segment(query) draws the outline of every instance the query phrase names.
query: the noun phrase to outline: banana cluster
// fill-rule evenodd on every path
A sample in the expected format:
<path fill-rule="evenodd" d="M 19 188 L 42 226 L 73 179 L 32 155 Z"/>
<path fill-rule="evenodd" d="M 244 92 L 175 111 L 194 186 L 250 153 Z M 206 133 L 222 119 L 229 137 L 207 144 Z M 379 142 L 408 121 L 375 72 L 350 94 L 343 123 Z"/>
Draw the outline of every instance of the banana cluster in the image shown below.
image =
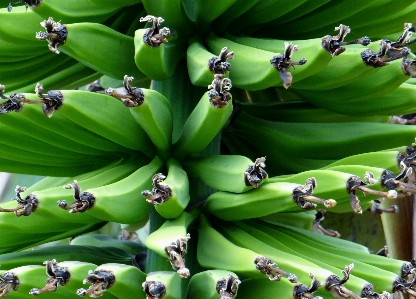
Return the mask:
<path fill-rule="evenodd" d="M 407 1 L 247 0 L 202 1 L 176 0 L 23 0 L 12 2 L 0 0 L 0 171 L 45 177 L 31 186 L 15 186 L 13 200 L 0 202 L 0 297 L 24 298 L 38 296 L 55 298 L 100 297 L 105 298 L 194 299 L 266 298 L 278 293 L 282 298 L 378 298 L 415 296 L 416 263 L 370 253 L 367 247 L 340 238 L 338 231 L 322 226 L 325 212 L 365 214 L 366 210 L 376 213 L 401 213 L 391 200 L 405 200 L 416 193 L 416 130 L 414 126 L 416 67 L 412 20 L 416 6 Z M 143 233 L 143 243 L 116 239 L 96 232 L 108 223 L 118 223 L 124 239 Z M 70 246 L 49 243 L 71 238 Z M 33 249 L 48 242 L 49 246 Z"/>

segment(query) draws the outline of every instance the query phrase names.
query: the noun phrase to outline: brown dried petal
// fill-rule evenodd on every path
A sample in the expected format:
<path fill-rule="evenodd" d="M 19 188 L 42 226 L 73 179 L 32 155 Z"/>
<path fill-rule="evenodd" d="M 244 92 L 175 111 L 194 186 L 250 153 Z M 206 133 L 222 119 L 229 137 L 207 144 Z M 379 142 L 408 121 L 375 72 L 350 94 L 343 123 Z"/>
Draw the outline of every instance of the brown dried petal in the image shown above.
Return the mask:
<path fill-rule="evenodd" d="M 267 157 L 260 157 L 262 158 L 257 158 L 253 165 L 249 165 L 248 169 L 244 172 L 244 181 L 246 186 L 252 186 L 257 189 L 259 185 L 266 179 L 268 175 L 266 171 L 265 172 L 263 168 L 267 165 L 265 165 L 265 158 Z"/>
<path fill-rule="evenodd" d="M 54 21 L 52 17 L 49 17 L 48 20 L 45 20 L 39 24 L 46 29 L 46 32 L 36 32 L 36 38 L 40 40 L 48 40 L 49 42 L 48 47 L 51 52 L 58 54 L 61 52 L 58 49 L 59 46 L 65 44 L 68 34 L 66 26 Z"/>
<path fill-rule="evenodd" d="M 68 206 L 66 201 L 64 200 L 59 200 L 57 203 L 60 208 L 67 210 L 71 213 L 75 213 L 79 212 L 82 213 L 90 209 L 94 206 L 96 200 L 93 194 L 92 194 L 88 192 L 83 192 L 81 195 L 81 190 L 76 180 L 74 180 L 74 182 L 75 183 L 64 186 L 65 189 L 73 189 L 74 191 L 74 197 L 75 201 L 70 205 Z"/>
<path fill-rule="evenodd" d="M 166 294 L 166 289 L 165 285 L 161 282 L 157 281 L 146 281 L 142 283 L 143 290 L 146 294 L 146 299 L 158 299 L 163 298 Z"/>
<path fill-rule="evenodd" d="M 115 282 L 115 277 L 112 271 L 101 269 L 96 270 L 88 272 L 88 276 L 84 279 L 83 284 L 89 283 L 93 284 L 86 290 L 82 288 L 77 290 L 77 295 L 81 296 L 85 296 L 87 295 L 93 298 L 99 297 L 103 295 Z"/>
<path fill-rule="evenodd" d="M 237 294 L 238 286 L 241 282 L 239 279 L 234 277 L 229 273 L 226 278 L 220 279 L 222 280 L 217 281 L 216 288 L 217 293 L 220 294 L 220 298 L 223 299 L 231 299 Z"/>

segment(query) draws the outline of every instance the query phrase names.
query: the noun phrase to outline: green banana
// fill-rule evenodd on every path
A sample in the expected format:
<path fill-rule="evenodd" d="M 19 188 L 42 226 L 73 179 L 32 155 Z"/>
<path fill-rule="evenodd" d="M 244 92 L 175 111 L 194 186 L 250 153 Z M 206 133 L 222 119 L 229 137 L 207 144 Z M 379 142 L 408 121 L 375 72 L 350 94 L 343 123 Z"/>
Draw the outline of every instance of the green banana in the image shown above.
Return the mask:
<path fill-rule="evenodd" d="M 204 94 L 186 121 L 179 136 L 178 140 L 174 141 L 173 148 L 173 156 L 179 160 L 182 160 L 191 154 L 202 151 L 222 129 L 231 115 L 233 107 L 231 100 L 231 94 L 228 92 L 231 87 L 231 82 L 226 78 L 223 79 L 220 75 L 217 75 L 211 85 L 212 90 Z"/>
<path fill-rule="evenodd" d="M 189 182 L 187 174 L 183 169 L 180 163 L 175 158 L 169 158 L 166 163 L 168 173 L 166 177 L 163 173 L 158 173 L 153 176 L 152 180 L 153 190 L 143 190 L 141 193 L 149 204 L 153 205 L 158 213 L 163 217 L 167 219 L 172 219 L 178 217 L 185 209 L 190 201 L 189 188 Z"/>
<path fill-rule="evenodd" d="M 143 282 L 142 287 L 147 299 L 158 299 L 156 298 L 172 299 L 185 298 L 186 286 L 185 281 L 180 278 L 175 272 L 167 271 L 154 271 L 147 274 L 145 282 Z"/>
<path fill-rule="evenodd" d="M 146 280 L 146 275 L 136 267 L 128 265 L 113 263 L 106 263 L 108 264 L 103 264 L 97 267 L 94 271 L 90 269 L 86 277 L 83 282 L 93 284 L 87 289 L 81 288 L 76 291 L 77 296 L 88 296 L 94 298 L 99 297 L 107 292 L 111 294 L 116 298 L 137 298 L 146 298 L 141 288 L 141 284 Z"/>
<path fill-rule="evenodd" d="M 118 32 L 104 25 L 96 23 L 76 23 L 65 25 L 54 21 L 51 17 L 47 20 L 44 20 L 41 24 L 47 31 L 36 33 L 36 38 L 40 40 L 48 40 L 48 47 L 52 52 L 57 53 L 62 52 L 91 68 L 97 71 L 114 78 L 121 78 L 127 73 L 135 78 L 139 82 L 146 80 L 148 78 L 138 70 L 134 62 L 134 43 L 133 38 Z M 106 58 L 111 57 L 111 59 Z"/>
<path fill-rule="evenodd" d="M 290 212 L 281 213 L 279 212 L 267 215 L 263 217 L 259 218 L 266 222 L 275 224 L 276 223 L 280 224 L 281 223 L 289 225 L 307 230 L 311 230 L 313 226 L 316 216 L 315 216 L 317 212 L 313 210 L 308 211 L 300 212 L 294 212 L 288 213 Z"/>
<path fill-rule="evenodd" d="M 173 37 L 167 40 L 168 41 L 155 48 L 149 47 L 143 40 L 148 29 L 139 29 L 135 31 L 134 41 L 135 51 L 134 56 L 135 62 L 139 70 L 148 77 L 153 80 L 164 80 L 172 76 L 177 65 L 186 52 L 185 45 L 181 39 Z"/>
<path fill-rule="evenodd" d="M 159 156 L 165 159 L 169 156 L 172 139 L 173 118 L 171 105 L 167 98 L 158 92 L 150 89 L 142 89 L 130 86 L 130 82 L 134 79 L 132 77 L 124 76 L 124 87 L 127 92 L 127 95 L 120 95 L 112 88 L 107 89 L 106 93 L 121 100 L 127 108 L 128 107 L 133 117 L 147 134 L 152 142 L 156 147 Z"/>
<path fill-rule="evenodd" d="M 186 299 L 191 299 L 195 298 L 204 299 L 217 299 L 220 294 L 220 297 L 232 298 L 237 295 L 238 287 L 241 282 L 236 274 L 226 270 L 215 269 L 213 270 L 209 270 L 203 271 L 192 276 L 189 282 L 186 294 Z"/>
<path fill-rule="evenodd" d="M 189 227 L 192 225 L 199 215 L 198 211 L 195 210 L 191 212 L 183 212 L 178 218 L 166 220 L 160 228 L 149 234 L 145 241 L 146 247 L 163 257 L 167 257 L 172 266 L 173 269 L 176 270 L 179 276 L 185 278 L 190 275 L 189 269 L 185 265 L 184 255 L 185 255 L 188 241 L 191 237 L 189 233 L 187 233 Z"/>
<path fill-rule="evenodd" d="M 287 280 L 283 280 L 278 283 L 265 279 L 244 279 L 239 286 L 238 299 L 249 299 L 258 297 L 263 298 L 271 295 L 269 294 L 278 294 L 283 298 L 291 298 L 293 295 L 294 285 Z M 315 293 L 319 295 L 319 292 Z"/>
<path fill-rule="evenodd" d="M 184 161 L 184 167 L 187 173 L 202 180 L 207 185 L 217 190 L 238 193 L 242 193 L 250 190 L 254 188 L 258 188 L 265 182 L 267 182 L 268 176 L 263 167 L 265 167 L 265 159 L 264 157 L 256 159 L 254 163 L 247 157 L 238 155 L 212 155 L 214 156 L 202 157 L 192 157 Z"/>
<path fill-rule="evenodd" d="M 98 186 L 86 187 L 76 181 L 72 184 L 66 186 L 67 189 L 74 189 L 74 202 L 68 205 L 67 200 L 62 200 L 58 201 L 58 206 L 66 210 L 73 216 L 75 221 L 77 215 L 79 216 L 87 214 L 100 220 L 122 223 L 136 223 L 146 218 L 150 211 L 150 207 L 144 200 L 138 200 L 139 192 L 150 185 L 150 179 L 153 173 L 158 172 L 163 165 L 163 161 L 157 155 L 150 163 L 137 169 L 137 170 L 120 180 L 109 184 L 102 183 Z M 85 188 L 82 194 L 80 188 Z M 119 204 L 122 200 L 122 205 Z"/>
<path fill-rule="evenodd" d="M 91 1 L 93 3 L 95 3 L 104 6 L 110 6 L 116 8 L 128 6 L 136 4 L 142 2 L 139 0 L 98 0 L 88 0 Z"/>

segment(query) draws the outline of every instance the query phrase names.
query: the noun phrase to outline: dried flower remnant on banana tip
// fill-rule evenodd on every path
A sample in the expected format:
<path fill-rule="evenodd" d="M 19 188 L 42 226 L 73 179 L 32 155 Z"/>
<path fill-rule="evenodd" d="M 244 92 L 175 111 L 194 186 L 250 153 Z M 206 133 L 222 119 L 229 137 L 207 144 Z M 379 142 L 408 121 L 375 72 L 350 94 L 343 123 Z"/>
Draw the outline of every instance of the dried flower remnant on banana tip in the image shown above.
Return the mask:
<path fill-rule="evenodd" d="M 335 298 L 339 299 L 352 298 L 357 299 L 361 299 L 361 297 L 348 289 L 343 285 L 348 281 L 348 280 L 354 266 L 354 264 L 349 264 L 351 265 L 346 266 L 342 272 L 344 276 L 341 280 L 337 275 L 330 275 L 326 280 L 325 285 L 325 289 L 326 291 L 331 293 Z"/>
<path fill-rule="evenodd" d="M 372 173 L 367 171 L 365 175 L 365 181 L 361 180 L 360 176 L 351 176 L 347 181 L 346 185 L 347 191 L 350 196 L 350 202 L 351 206 L 355 213 L 359 214 L 363 213 L 361 208 L 359 199 L 356 195 L 356 191 L 361 191 L 365 195 L 366 193 L 379 196 L 381 197 L 385 197 L 390 199 L 397 198 L 397 192 L 394 190 L 390 190 L 387 192 L 379 191 L 370 189 L 365 186 L 370 185 L 377 183 Z"/>
<path fill-rule="evenodd" d="M 327 208 L 335 207 L 336 201 L 332 199 L 326 200 L 313 196 L 312 197 L 313 190 L 317 187 L 317 183 L 316 178 L 312 177 L 307 179 L 304 186 L 300 186 L 293 189 L 292 195 L 295 203 L 301 208 L 306 210 L 315 209 L 317 205 L 313 203 L 309 202 L 310 201 L 322 204 Z"/>
<path fill-rule="evenodd" d="M 61 24 L 60 22 L 55 22 L 52 17 L 47 18 L 49 19 L 41 22 L 41 26 L 45 28 L 46 32 L 37 32 L 35 37 L 39 40 L 46 40 L 49 42 L 48 47 L 51 52 L 58 54 L 61 52 L 58 49 L 58 47 L 65 44 L 68 33 L 66 26 Z"/>
<path fill-rule="evenodd" d="M 42 100 L 41 99 L 42 105 L 42 109 L 45 115 L 49 117 L 53 115 L 54 111 L 58 110 L 62 106 L 64 98 L 61 92 L 57 90 L 54 90 L 48 91 L 46 95 L 42 94 L 44 90 L 43 84 L 37 83 L 35 87 L 35 92 Z"/>
<path fill-rule="evenodd" d="M 284 88 L 289 88 L 292 83 L 292 74 L 288 70 L 296 65 L 302 65 L 306 63 L 307 59 L 303 58 L 296 62 L 291 59 L 293 52 L 298 52 L 300 46 L 290 43 L 286 42 L 284 43 L 285 47 L 284 52 L 277 55 L 273 57 L 270 61 L 272 65 L 280 74 L 281 80 L 282 78 Z"/>
<path fill-rule="evenodd" d="M 149 204 L 156 205 L 160 205 L 172 197 L 172 193 L 171 188 L 167 185 L 160 184 L 166 179 L 166 176 L 161 173 L 156 173 L 152 178 L 152 186 L 153 186 L 152 190 L 145 190 L 141 192 L 142 196 L 144 196 L 146 200 Z"/>
<path fill-rule="evenodd" d="M 114 272 L 102 269 L 99 269 L 94 271 L 94 272 L 90 270 L 87 277 L 83 281 L 84 284 L 89 283 L 93 284 L 87 289 L 81 288 L 77 290 L 76 294 L 79 296 L 85 296 L 87 295 L 93 298 L 96 298 L 102 296 L 115 282 L 115 277 Z"/>
<path fill-rule="evenodd" d="M 71 276 L 69 271 L 67 267 L 62 267 L 58 265 L 57 261 L 54 259 L 50 261 L 46 261 L 42 264 L 46 265 L 46 274 L 50 277 L 46 281 L 46 286 L 40 289 L 36 288 L 31 289 L 29 293 L 31 295 L 36 296 L 42 293 L 47 292 L 55 292 L 58 288 L 59 285 L 65 286 L 68 283 Z"/>
<path fill-rule="evenodd" d="M 33 212 L 35 212 L 39 204 L 37 197 L 35 195 L 31 194 L 28 195 L 24 198 L 21 197 L 20 193 L 25 191 L 27 189 L 24 187 L 16 186 L 15 191 L 16 195 L 15 198 L 18 204 L 15 208 L 5 209 L 7 208 L 1 208 L 0 206 L 0 212 L 14 212 L 16 216 L 20 217 L 21 216 L 28 216 Z"/>
<path fill-rule="evenodd" d="M 187 251 L 186 252 L 187 242 L 188 242 L 190 238 L 190 234 L 188 233 L 186 237 L 178 239 L 165 247 L 165 251 L 169 257 L 169 261 L 173 269 L 177 271 L 178 275 L 183 278 L 186 278 L 190 276 L 190 271 L 186 268 L 185 263 L 185 259 L 183 258 Z"/>
<path fill-rule="evenodd" d="M 260 157 L 262 158 L 257 158 L 254 163 L 254 164 L 250 165 L 244 173 L 244 181 L 246 186 L 251 186 L 255 188 L 258 188 L 259 186 L 268 176 L 267 172 L 263 169 L 266 165 L 265 163 L 266 157 Z"/>
<path fill-rule="evenodd" d="M 324 284 L 320 282 L 319 282 L 316 278 L 312 273 L 308 274 L 312 281 L 310 287 L 309 287 L 301 283 L 296 283 L 293 290 L 293 297 L 296 299 L 321 299 L 323 298 L 319 296 L 315 297 L 314 296 L 313 294 Z"/>
<path fill-rule="evenodd" d="M 6 100 L 5 102 L 0 103 L 0 115 L 3 114 L 11 112 L 20 112 L 23 108 L 24 104 L 42 104 L 43 106 L 44 101 L 42 100 L 32 100 L 26 99 L 24 94 L 20 93 L 13 93 L 9 95 L 9 97 L 4 96 L 5 86 L 0 84 L 0 98 Z"/>
<path fill-rule="evenodd" d="M 381 205 L 384 200 L 384 198 L 380 198 L 373 201 L 372 205 L 367 209 L 369 211 L 376 214 L 389 213 L 397 213 L 399 212 L 399 208 L 398 205 L 393 205 L 387 208 L 381 208 Z"/>
<path fill-rule="evenodd" d="M 135 87 L 130 86 L 130 84 L 134 79 L 134 77 L 131 77 L 125 74 L 123 82 L 125 90 L 126 90 L 127 94 L 120 94 L 113 88 L 109 88 L 104 92 L 108 95 L 118 99 L 121 100 L 124 105 L 129 108 L 140 106 L 144 101 L 144 94 L 142 90 L 142 89 Z"/>
<path fill-rule="evenodd" d="M 146 295 L 146 299 L 158 299 L 163 298 L 166 294 L 166 287 L 162 282 L 156 281 L 144 281 L 142 284 L 143 291 L 144 291 Z"/>
<path fill-rule="evenodd" d="M 324 216 L 326 212 L 325 210 L 318 210 L 316 213 L 314 221 L 313 221 L 311 230 L 318 233 L 333 237 L 338 238 L 340 237 L 340 233 L 337 231 L 330 229 L 325 229 L 321 224 L 321 223 L 325 218 Z"/>
<path fill-rule="evenodd" d="M 276 263 L 273 263 L 269 258 L 261 256 L 259 256 L 255 258 L 254 263 L 256 267 L 257 270 L 266 275 L 269 279 L 269 280 L 276 281 L 280 281 L 280 280 L 282 276 L 288 278 L 289 282 L 295 283 L 297 282 L 297 278 L 294 274 L 290 274 L 277 267 Z"/>
<path fill-rule="evenodd" d="M 11 271 L 7 271 L 0 276 L 0 297 L 4 297 L 11 293 L 12 290 L 17 291 L 20 285 L 20 281 L 18 277 L 12 272 Z"/>
<path fill-rule="evenodd" d="M 404 194 L 416 194 L 416 187 L 413 183 L 414 175 L 414 170 L 410 167 L 406 167 L 402 161 L 400 164 L 402 171 L 396 176 L 392 171 L 384 170 L 381 176 L 381 186 L 388 189 L 392 192 L 399 191 Z M 411 183 L 405 183 L 409 181 Z M 400 181 L 403 180 L 404 182 Z"/>
<path fill-rule="evenodd" d="M 171 35 L 171 33 L 170 29 L 166 27 L 160 28 L 160 24 L 165 21 L 164 20 L 164 19 L 160 17 L 156 17 L 151 15 L 147 15 L 146 17 L 142 17 L 140 18 L 140 22 L 152 22 L 152 26 L 146 30 L 144 34 L 143 35 L 143 42 L 147 45 L 152 48 L 156 48 L 160 46 L 162 44 L 168 42 L 167 37 Z"/>
<path fill-rule="evenodd" d="M 352 32 L 350 28 L 351 27 L 341 24 L 337 27 L 335 27 L 335 31 L 339 30 L 339 34 L 335 36 L 327 35 L 322 38 L 322 46 L 327 52 L 333 56 L 338 56 L 346 50 L 343 46 L 353 44 L 360 44 L 366 46 L 370 44 L 371 40 L 366 36 L 349 42 L 345 42 L 344 39 L 348 33 Z"/>
<path fill-rule="evenodd" d="M 30 7 L 31 8 L 35 8 L 39 6 L 41 4 L 42 0 L 21 0 L 19 1 L 13 2 L 9 2 L 8 8 L 8 12 L 11 12 L 13 7 L 13 5 L 18 4 L 25 4 L 26 10 Z"/>
<path fill-rule="evenodd" d="M 214 74 L 223 74 L 223 75 L 231 69 L 231 64 L 226 60 L 229 59 L 233 59 L 234 57 L 234 52 L 228 50 L 227 47 L 223 47 L 218 57 L 212 57 L 208 62 L 208 67 L 210 71 Z"/>
<path fill-rule="evenodd" d="M 366 283 L 362 290 L 360 296 L 361 298 L 374 299 L 389 299 L 391 295 L 391 294 L 385 291 L 384 291 L 381 293 L 376 293 L 372 284 L 370 283 Z"/>
<path fill-rule="evenodd" d="M 95 199 L 94 195 L 88 192 L 85 192 L 81 193 L 81 190 L 76 179 L 73 184 L 69 184 L 64 186 L 65 189 L 73 189 L 74 191 L 74 197 L 75 201 L 70 205 L 68 206 L 67 202 L 64 200 L 59 200 L 57 203 L 59 207 L 65 210 L 69 210 L 70 213 L 75 213 L 79 212 L 82 213 L 93 207 L 95 203 Z"/>
<path fill-rule="evenodd" d="M 215 74 L 214 79 L 210 85 L 208 85 L 209 93 L 208 93 L 210 104 L 216 108 L 221 108 L 227 105 L 231 99 L 232 97 L 230 92 L 229 92 L 232 87 L 231 80 L 228 78 L 224 78 L 224 74 Z"/>
<path fill-rule="evenodd" d="M 241 282 L 239 279 L 234 277 L 229 273 L 227 277 L 217 281 L 216 286 L 216 290 L 218 294 L 219 294 L 221 299 L 232 299 L 237 293 L 238 287 Z"/>

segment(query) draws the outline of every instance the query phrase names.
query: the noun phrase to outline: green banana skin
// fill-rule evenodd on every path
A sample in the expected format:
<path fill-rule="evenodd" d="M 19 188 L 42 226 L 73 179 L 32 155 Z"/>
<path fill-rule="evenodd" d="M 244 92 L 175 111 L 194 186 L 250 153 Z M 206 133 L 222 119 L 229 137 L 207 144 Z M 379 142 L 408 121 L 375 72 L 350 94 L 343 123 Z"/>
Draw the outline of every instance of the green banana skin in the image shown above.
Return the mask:
<path fill-rule="evenodd" d="M 134 266 L 114 263 L 107 263 L 96 267 L 94 271 L 101 270 L 111 271 L 115 277 L 115 281 L 113 285 L 107 289 L 105 293 L 109 293 L 115 297 L 120 299 L 135 298 L 142 299 L 146 298 L 141 286 L 146 279 L 146 274 L 144 273 Z"/>
<path fill-rule="evenodd" d="M 111 221 L 119 223 L 131 224 L 136 223 L 146 218 L 150 214 L 151 206 L 145 200 L 141 199 L 140 192 L 146 189 L 151 189 L 151 179 L 154 173 L 157 173 L 163 165 L 163 160 L 157 156 L 148 164 L 139 168 L 128 176 L 118 181 L 111 184 L 103 184 L 102 182 L 100 187 L 90 188 L 84 188 L 85 192 L 91 193 L 95 199 L 95 203 L 93 207 L 85 213 L 104 221 Z M 119 204 L 122 200 L 123 204 Z"/>
<path fill-rule="evenodd" d="M 272 281 L 268 279 L 244 279 L 239 287 L 238 294 L 239 299 L 265 298 L 266 298 L 272 294 L 278 294 L 283 298 L 291 298 L 293 291 L 294 285 L 287 280 L 282 280 L 278 282 Z M 318 291 L 313 295 L 324 295 Z"/>
<path fill-rule="evenodd" d="M 142 2 L 139 0 L 115 0 L 117 1 L 111 0 L 89 0 L 93 3 L 95 3 L 104 6 L 110 6 L 116 8 L 128 6 L 136 4 Z"/>
<path fill-rule="evenodd" d="M 52 246 L 42 247 L 26 251 L 6 253 L 0 255 L 1 266 L 1 270 L 10 270 L 10 269 L 26 265 L 41 265 L 46 260 L 53 258 L 64 261 L 73 261 L 88 262 L 99 265 L 112 262 L 129 265 L 134 255 L 131 253 L 115 246 L 92 246 L 70 245 L 56 245 Z"/>
<path fill-rule="evenodd" d="M 287 213 L 289 212 L 282 213 L 278 212 L 279 213 L 270 214 L 260 218 L 261 219 L 266 222 L 274 224 L 279 224 L 281 223 L 293 226 L 307 230 L 311 230 L 312 228 L 313 222 L 315 218 L 316 211 L 312 210 L 310 211 Z"/>
<path fill-rule="evenodd" d="M 137 66 L 141 72 L 151 79 L 161 81 L 167 79 L 172 76 L 175 69 L 178 63 L 185 54 L 186 50 L 185 44 L 181 39 L 172 37 L 168 39 L 168 42 L 162 44 L 156 48 L 152 48 L 143 42 L 143 36 L 147 29 L 139 29 L 135 31 L 134 41 L 135 51 L 134 58 Z"/>
<path fill-rule="evenodd" d="M 224 126 L 232 114 L 233 106 L 231 101 L 225 106 L 221 108 L 216 108 L 210 104 L 209 100 L 208 91 L 201 98 L 197 105 L 192 112 L 185 123 L 178 140 L 174 142 L 172 155 L 179 160 L 182 160 L 191 154 L 199 152 L 206 148 L 206 147 L 221 130 Z"/>
<path fill-rule="evenodd" d="M 217 269 L 210 270 L 203 271 L 192 276 L 189 282 L 186 294 L 186 299 L 192 299 L 196 298 L 201 299 L 218 299 L 219 295 L 216 290 L 217 281 L 227 277 L 230 273 L 233 277 L 238 278 L 238 277 L 235 273 L 225 270 Z M 239 291 L 236 293 L 239 294 Z"/>
<path fill-rule="evenodd" d="M 300 186 L 299 184 L 282 182 L 277 182 L 275 183 L 267 183 L 260 188 L 239 194 L 219 191 L 214 193 L 209 196 L 204 204 L 203 209 L 221 219 L 232 221 L 265 216 L 273 213 L 286 211 L 294 209 L 299 211 L 301 208 L 297 206 L 292 197 L 293 189 Z"/>
<path fill-rule="evenodd" d="M 208 67 L 208 62 L 211 58 L 216 56 L 207 50 L 203 44 L 203 38 L 199 35 L 194 35 L 189 41 L 189 45 L 186 52 L 187 62 L 190 81 L 191 81 L 193 85 L 200 86 L 206 86 L 211 84 L 213 76 Z"/>
<path fill-rule="evenodd" d="M 380 268 L 368 264 L 364 261 L 358 261 L 355 257 L 355 253 L 348 255 L 338 254 L 336 250 L 325 252 L 302 242 L 294 238 L 289 237 L 278 230 L 273 230 L 252 221 L 248 223 L 236 222 L 234 224 L 241 229 L 247 232 L 254 237 L 259 237 L 264 234 L 266 236 L 271 236 L 271 240 L 265 243 L 275 248 L 279 248 L 279 243 L 285 247 L 280 246 L 280 248 L 288 247 L 293 254 L 302 256 L 309 260 L 313 261 L 324 268 L 326 264 L 331 267 L 335 267 L 342 271 L 346 265 L 348 265 L 353 262 L 354 266 L 353 275 L 360 278 L 368 281 L 376 285 L 381 289 L 386 290 L 390 292 L 392 288 L 392 284 L 395 279 L 400 273 L 400 267 L 397 272 L 391 272 L 384 269 L 384 267 Z M 263 236 L 261 240 L 266 240 Z"/>
<path fill-rule="evenodd" d="M 323 69 L 327 67 L 328 63 L 334 59 L 321 47 L 321 38 L 316 39 L 300 40 L 291 40 L 290 43 L 300 46 L 299 53 L 293 53 L 293 60 L 297 61 L 304 57 L 307 59 L 307 63 L 303 66 L 296 66 L 289 70 L 293 76 L 293 84 L 311 76 Z M 242 36 L 236 36 L 226 33 L 224 36 L 232 42 L 257 49 L 275 53 L 272 57 L 278 53 L 282 53 L 284 50 L 284 44 L 285 40 L 265 39 L 260 39 Z M 234 44 L 236 47 L 234 51 L 238 56 L 238 47 Z M 252 55 L 255 55 L 256 51 L 252 51 Z"/>
<path fill-rule="evenodd" d="M 152 282 L 150 281 L 161 282 L 165 286 L 166 292 L 162 299 L 178 299 L 185 298 L 186 290 L 186 284 L 187 280 L 183 279 L 174 272 L 172 271 L 156 271 L 154 272 L 149 272 L 146 277 L 146 281 Z"/>
<path fill-rule="evenodd" d="M 393 273 L 400 274 L 401 268 L 405 261 L 402 261 L 385 257 L 367 252 L 363 252 L 351 251 L 351 249 L 347 249 L 339 247 L 340 246 L 335 247 L 333 243 L 333 237 L 322 235 L 320 237 L 321 241 L 322 240 L 326 239 L 325 242 L 319 242 L 315 236 L 317 234 L 309 231 L 291 227 L 283 224 L 278 224 L 277 229 L 294 238 L 308 245 L 321 250 L 326 251 L 336 251 L 338 255 L 345 256 L 351 256 L 351 259 L 357 260 L 366 263 Z M 351 245 L 355 245 L 357 243 L 349 242 Z M 347 241 L 340 239 L 346 243 Z"/>
<path fill-rule="evenodd" d="M 225 268 L 233 272 L 242 277 L 249 278 L 263 278 L 266 276 L 256 269 L 254 261 L 256 257 L 262 255 L 258 251 L 258 247 L 254 251 L 233 243 L 231 240 L 235 241 L 233 237 L 223 235 L 213 227 L 211 225 L 206 217 L 201 217 L 200 222 L 198 242 L 199 243 L 197 255 L 199 263 L 206 268 L 221 269 Z M 309 273 L 313 273 L 320 281 L 324 281 L 332 273 L 300 257 L 296 257 L 285 252 L 276 250 L 268 246 L 254 238 L 256 245 L 263 244 L 260 248 L 269 248 L 269 253 L 266 257 L 270 258 L 273 262 L 276 262 L 278 267 L 284 271 L 296 275 L 300 282 L 310 281 Z M 222 248 L 221 255 L 214 248 Z M 244 236 L 246 240 L 249 237 Z"/>
<path fill-rule="evenodd" d="M 253 144 L 259 146 L 259 140 L 267 140 L 267 147 L 262 148 L 262 154 L 267 157 L 273 156 L 276 148 L 294 158 L 319 159 L 331 159 L 338 160 L 352 155 L 383 150 L 412 143 L 414 139 L 415 131 L 412 126 L 406 126 L 390 124 L 366 122 L 362 123 L 356 122 L 349 122 L 347 131 L 344 123 L 304 123 L 287 123 L 266 121 L 250 116 L 245 113 L 241 113 L 234 116 L 229 128 L 234 133 L 243 136 Z M 325 135 L 319 133 L 325 131 Z M 270 148 L 274 152 L 268 152 Z M 329 148 L 332 150 L 327 154 Z"/>
<path fill-rule="evenodd" d="M 174 158 L 169 158 L 166 163 L 168 171 L 166 178 L 163 182 L 163 184 L 169 186 L 172 192 L 172 197 L 160 205 L 155 205 L 156 210 L 163 218 L 168 219 L 172 219 L 177 217 L 181 215 L 189 203 L 190 201 L 189 186 L 189 182 L 187 174 L 182 167 L 181 163 Z"/>
<path fill-rule="evenodd" d="M 133 117 L 139 124 L 147 134 L 154 145 L 159 156 L 164 159 L 167 159 L 170 154 L 172 141 L 173 118 L 171 105 L 167 98 L 158 92 L 150 89 L 144 89 L 143 87 L 142 91 L 144 95 L 144 102 L 138 106 L 130 108 L 129 109 Z"/>
<path fill-rule="evenodd" d="M 155 231 L 149 234 L 145 241 L 145 246 L 158 254 L 163 257 L 168 257 L 165 251 L 165 247 L 180 238 L 186 237 L 188 229 L 198 219 L 199 213 L 196 209 L 191 212 L 183 212 L 181 215 L 174 219 L 167 219 L 161 227 Z"/>
<path fill-rule="evenodd" d="M 236 193 L 243 193 L 253 189 L 253 186 L 247 186 L 244 181 L 244 173 L 248 168 L 249 166 L 254 164 L 251 159 L 240 155 L 214 155 L 206 157 L 192 157 L 184 161 L 184 167 L 187 173 L 202 180 L 204 183 L 213 188 L 220 191 L 224 191 Z"/>
<path fill-rule="evenodd" d="M 134 42 L 133 38 L 118 32 L 104 25 L 96 23 L 75 23 L 66 25 L 68 32 L 68 36 L 66 42 L 59 49 L 64 53 L 91 68 L 97 71 L 114 78 L 122 78 L 127 74 L 134 77 L 137 82 L 145 81 L 148 78 L 138 70 L 134 61 Z M 111 59 L 106 59 L 111 56 Z"/>

